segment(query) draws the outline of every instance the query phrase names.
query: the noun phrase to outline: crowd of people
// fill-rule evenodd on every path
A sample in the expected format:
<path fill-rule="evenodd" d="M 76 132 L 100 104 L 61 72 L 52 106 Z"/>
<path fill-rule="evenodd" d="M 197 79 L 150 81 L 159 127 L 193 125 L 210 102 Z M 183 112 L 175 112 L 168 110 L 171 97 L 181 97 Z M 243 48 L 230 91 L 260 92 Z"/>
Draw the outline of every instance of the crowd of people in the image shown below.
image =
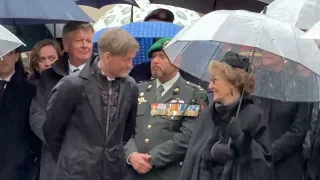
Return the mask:
<path fill-rule="evenodd" d="M 250 96 L 256 87 L 254 73 L 261 67 L 268 67 L 274 71 L 281 71 L 285 68 L 275 64 L 277 58 L 269 53 L 262 53 L 262 60 L 252 69 L 248 58 L 229 50 L 221 61 L 213 61 L 208 66 L 212 80 L 207 87 L 200 81 L 171 64 L 163 50 L 170 38 L 157 39 L 147 53 L 151 60 L 149 63 L 133 68 L 133 59 L 139 50 L 139 44 L 130 34 L 118 28 L 108 30 L 101 37 L 98 43 L 98 55 L 93 54 L 93 41 L 94 29 L 90 23 L 80 22 L 69 22 L 63 28 L 62 47 L 54 40 L 41 40 L 32 48 L 29 74 L 25 75 L 20 58 L 19 48 L 5 55 L 0 63 L 0 141 L 2 145 L 0 149 L 0 180 L 172 180 L 286 180 L 319 180 L 320 164 L 318 122 L 319 105 L 315 103 L 292 103 Z M 164 20 L 155 15 L 164 13 L 159 9 L 155 14 L 148 16 L 146 20 L 174 21 L 169 17 Z M 273 88 L 279 86 L 270 84 Z"/>

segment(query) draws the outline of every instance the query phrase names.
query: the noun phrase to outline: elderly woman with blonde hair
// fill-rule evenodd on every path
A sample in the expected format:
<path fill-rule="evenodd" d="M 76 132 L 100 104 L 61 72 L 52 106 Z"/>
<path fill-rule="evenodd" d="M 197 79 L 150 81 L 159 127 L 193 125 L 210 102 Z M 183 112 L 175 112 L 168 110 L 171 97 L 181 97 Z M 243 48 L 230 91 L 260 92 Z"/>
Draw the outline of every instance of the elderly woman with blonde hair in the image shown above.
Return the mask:
<path fill-rule="evenodd" d="M 213 101 L 199 116 L 197 120 L 198 124 L 192 136 L 180 176 L 180 180 L 267 180 L 271 179 L 271 165 L 272 163 L 267 122 L 263 120 L 261 109 L 255 105 L 248 97 L 254 90 L 254 75 L 250 67 L 249 59 L 234 52 L 228 52 L 225 56 L 222 61 L 212 61 L 209 67 L 212 79 L 210 83 L 209 87 L 214 93 Z M 239 114 L 237 112 L 240 105 Z"/>

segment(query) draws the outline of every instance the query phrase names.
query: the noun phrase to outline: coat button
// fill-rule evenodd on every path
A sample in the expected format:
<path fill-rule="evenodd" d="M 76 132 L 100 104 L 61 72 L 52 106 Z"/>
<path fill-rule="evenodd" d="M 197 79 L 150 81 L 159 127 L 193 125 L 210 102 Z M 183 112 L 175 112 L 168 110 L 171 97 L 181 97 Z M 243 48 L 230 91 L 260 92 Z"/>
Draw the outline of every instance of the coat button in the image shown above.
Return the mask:
<path fill-rule="evenodd" d="M 149 139 L 145 139 L 145 140 L 146 145 L 149 141 Z"/>
<path fill-rule="evenodd" d="M 149 125 L 148 124 L 147 129 L 151 129 L 151 127 L 153 126 Z"/>

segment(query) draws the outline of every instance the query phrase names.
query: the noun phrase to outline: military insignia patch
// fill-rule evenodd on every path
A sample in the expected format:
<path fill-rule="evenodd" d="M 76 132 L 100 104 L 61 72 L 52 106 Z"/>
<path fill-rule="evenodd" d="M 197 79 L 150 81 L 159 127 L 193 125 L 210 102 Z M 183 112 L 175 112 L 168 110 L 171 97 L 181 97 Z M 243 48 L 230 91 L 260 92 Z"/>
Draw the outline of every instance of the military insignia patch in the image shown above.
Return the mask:
<path fill-rule="evenodd" d="M 197 117 L 198 115 L 200 110 L 200 106 L 198 105 L 193 105 L 174 103 L 165 104 L 163 103 L 154 103 L 152 104 L 151 105 L 151 110 L 150 112 L 151 116 L 178 116 Z"/>
<path fill-rule="evenodd" d="M 146 92 L 147 90 L 147 92 L 151 90 L 152 86 L 152 84 L 149 84 L 147 87 Z"/>
<path fill-rule="evenodd" d="M 177 88 L 174 89 L 173 94 L 173 95 L 177 95 L 178 94 L 180 90 L 178 86 Z"/>
<path fill-rule="evenodd" d="M 161 48 L 165 49 L 166 45 L 169 44 L 170 41 L 167 41 L 163 43 L 163 47 Z"/>
<path fill-rule="evenodd" d="M 145 100 L 144 97 L 140 97 L 139 99 L 138 97 L 138 103 L 140 104 L 144 102 L 147 102 L 146 98 Z"/>
<path fill-rule="evenodd" d="M 169 103 L 177 103 L 181 104 L 186 103 L 184 101 L 178 98 L 174 100 L 169 101 L 171 102 Z"/>

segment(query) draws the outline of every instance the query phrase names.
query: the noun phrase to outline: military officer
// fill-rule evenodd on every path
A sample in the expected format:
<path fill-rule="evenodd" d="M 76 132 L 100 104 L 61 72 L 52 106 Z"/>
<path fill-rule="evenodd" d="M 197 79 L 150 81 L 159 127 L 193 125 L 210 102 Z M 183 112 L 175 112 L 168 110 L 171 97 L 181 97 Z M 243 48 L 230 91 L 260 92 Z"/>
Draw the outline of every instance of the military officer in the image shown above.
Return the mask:
<path fill-rule="evenodd" d="M 178 179 L 183 161 L 191 135 L 195 125 L 197 117 L 201 109 L 207 105 L 207 100 L 206 91 L 200 87 L 196 85 L 186 81 L 180 76 L 178 68 L 172 65 L 163 51 L 163 47 L 172 39 L 164 38 L 157 41 L 148 51 L 148 55 L 151 59 L 151 69 L 152 75 L 155 79 L 148 82 L 139 83 L 139 96 L 138 101 L 139 103 L 137 112 L 136 123 L 135 136 L 131 138 L 124 147 L 128 165 L 131 167 L 129 172 L 128 179 L 139 180 L 174 180 Z"/>

